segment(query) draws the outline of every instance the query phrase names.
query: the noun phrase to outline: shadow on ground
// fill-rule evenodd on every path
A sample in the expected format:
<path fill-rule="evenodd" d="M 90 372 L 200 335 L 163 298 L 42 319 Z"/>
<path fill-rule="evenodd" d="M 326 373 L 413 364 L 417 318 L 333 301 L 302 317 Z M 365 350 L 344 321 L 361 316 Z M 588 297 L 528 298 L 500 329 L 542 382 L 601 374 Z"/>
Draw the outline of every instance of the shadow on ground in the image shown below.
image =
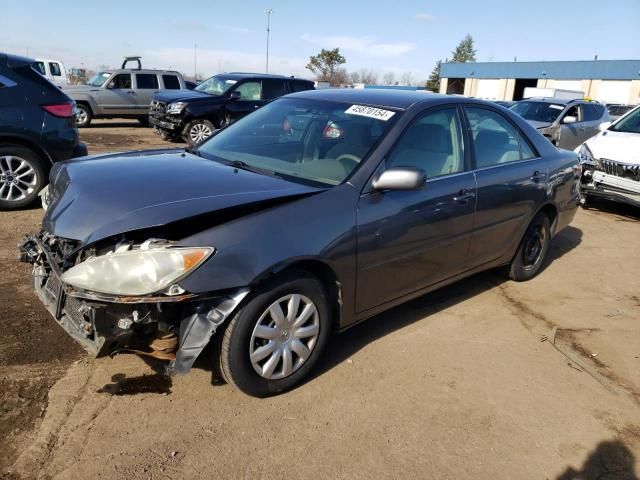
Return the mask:
<path fill-rule="evenodd" d="M 630 449 L 622 442 L 618 440 L 600 442 L 594 451 L 590 453 L 579 471 L 569 466 L 556 480 L 638 480 L 634 465 L 635 463 L 635 458 Z"/>

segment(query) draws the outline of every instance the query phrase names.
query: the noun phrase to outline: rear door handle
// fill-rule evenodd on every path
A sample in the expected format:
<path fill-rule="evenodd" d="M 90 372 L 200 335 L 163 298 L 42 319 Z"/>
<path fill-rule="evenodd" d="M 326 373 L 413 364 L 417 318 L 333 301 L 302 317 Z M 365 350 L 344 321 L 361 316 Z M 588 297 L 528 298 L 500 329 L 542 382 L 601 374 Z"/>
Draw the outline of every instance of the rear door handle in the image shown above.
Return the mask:
<path fill-rule="evenodd" d="M 467 189 L 463 189 L 452 199 L 456 202 L 464 204 L 475 197 L 475 193 Z"/>
<path fill-rule="evenodd" d="M 536 170 L 530 178 L 530 180 L 537 183 L 540 180 L 546 177 L 546 174 L 542 173 Z"/>

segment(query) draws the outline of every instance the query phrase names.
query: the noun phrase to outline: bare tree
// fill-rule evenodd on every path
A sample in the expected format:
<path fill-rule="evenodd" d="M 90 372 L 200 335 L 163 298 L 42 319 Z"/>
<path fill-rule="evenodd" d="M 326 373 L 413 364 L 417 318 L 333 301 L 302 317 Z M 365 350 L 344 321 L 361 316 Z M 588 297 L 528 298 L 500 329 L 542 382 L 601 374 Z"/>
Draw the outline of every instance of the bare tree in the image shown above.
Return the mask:
<path fill-rule="evenodd" d="M 360 75 L 361 83 L 373 85 L 371 84 L 377 84 L 378 82 L 378 75 L 375 71 L 367 69 L 361 69 L 359 73 Z"/>
<path fill-rule="evenodd" d="M 393 72 L 386 72 L 383 77 L 383 84 L 386 85 L 393 85 L 395 78 L 395 76 Z"/>
<path fill-rule="evenodd" d="M 349 80 L 349 82 L 353 84 L 357 83 L 361 83 L 361 78 L 359 72 L 350 72 L 348 76 Z"/>
<path fill-rule="evenodd" d="M 409 71 L 402 74 L 401 81 L 400 83 L 404 85 L 411 86 L 413 81 L 412 75 L 413 74 Z"/>

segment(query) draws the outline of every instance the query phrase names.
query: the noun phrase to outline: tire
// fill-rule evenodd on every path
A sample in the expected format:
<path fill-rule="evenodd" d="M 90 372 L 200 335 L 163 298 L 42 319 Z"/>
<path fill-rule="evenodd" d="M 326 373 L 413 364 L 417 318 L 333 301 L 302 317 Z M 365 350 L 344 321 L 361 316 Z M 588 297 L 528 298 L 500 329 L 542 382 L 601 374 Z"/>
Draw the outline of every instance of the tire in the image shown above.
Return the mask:
<path fill-rule="evenodd" d="M 148 117 L 138 117 L 137 120 L 140 124 L 140 125 L 144 127 L 148 127 L 149 126 L 149 122 Z"/>
<path fill-rule="evenodd" d="M 213 132 L 216 128 L 212 122 L 202 119 L 198 119 L 190 122 L 185 129 L 183 137 L 186 143 L 193 146 L 198 145 L 207 139 Z"/>
<path fill-rule="evenodd" d="M 581 207 L 586 210 L 590 208 L 590 198 L 587 194 L 581 193 L 580 196 L 580 200 L 579 202 Z"/>
<path fill-rule="evenodd" d="M 18 145 L 6 145 L 0 145 L 0 210 L 13 210 L 31 205 L 37 198 L 39 193 L 46 184 L 47 180 L 47 173 L 45 167 L 46 160 L 31 149 Z"/>
<path fill-rule="evenodd" d="M 327 295 L 320 281 L 305 272 L 293 271 L 278 276 L 260 286 L 234 315 L 220 339 L 219 369 L 226 381 L 248 395 L 259 397 L 265 397 L 285 391 L 300 383 L 315 365 L 327 343 L 331 328 L 330 310 Z M 284 328 L 279 328 L 271 314 L 275 304 L 280 306 Z M 299 296 L 297 315 L 288 315 L 291 296 Z M 289 358 L 289 373 L 286 369 L 285 358 Z M 295 328 L 295 319 L 303 322 Z M 304 312 L 314 312 L 305 319 Z M 269 363 L 274 367 L 269 369 Z"/>
<path fill-rule="evenodd" d="M 506 268 L 506 273 L 509 278 L 517 282 L 530 280 L 540 272 L 547 254 L 551 238 L 550 231 L 550 222 L 548 217 L 544 212 L 539 212 L 530 223 L 521 241 L 515 256 L 512 261 Z"/>
<path fill-rule="evenodd" d="M 76 107 L 77 111 L 76 120 L 76 127 L 81 128 L 88 127 L 91 123 L 93 116 L 93 114 L 90 107 L 84 104 L 77 104 Z"/>

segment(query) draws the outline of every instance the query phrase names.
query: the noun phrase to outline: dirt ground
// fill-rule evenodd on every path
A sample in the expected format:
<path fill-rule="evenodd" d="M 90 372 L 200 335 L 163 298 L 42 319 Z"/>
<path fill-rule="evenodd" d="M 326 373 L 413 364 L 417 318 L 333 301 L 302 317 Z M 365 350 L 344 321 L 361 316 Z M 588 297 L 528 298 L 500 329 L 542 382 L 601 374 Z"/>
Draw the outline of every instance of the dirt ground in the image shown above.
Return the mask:
<path fill-rule="evenodd" d="M 3 265 L 0 290 L 0 478 L 82 478 L 311 478 L 636 479 L 640 471 L 640 249 L 640 211 L 599 202 L 596 209 L 578 212 L 574 223 L 553 240 L 548 267 L 535 279 L 524 284 L 506 281 L 494 271 L 481 274 L 377 316 L 335 338 L 312 379 L 294 391 L 264 401 L 245 396 L 216 380 L 205 356 L 188 376 L 169 379 L 156 374 L 153 367 L 133 355 L 92 361 L 65 335 L 31 293 L 27 266 L 16 262 L 16 244 L 22 235 L 36 228 L 42 216 L 39 209 L 0 213 L 0 260 Z M 102 121 L 80 133 L 92 153 L 171 145 L 135 123 Z"/>

